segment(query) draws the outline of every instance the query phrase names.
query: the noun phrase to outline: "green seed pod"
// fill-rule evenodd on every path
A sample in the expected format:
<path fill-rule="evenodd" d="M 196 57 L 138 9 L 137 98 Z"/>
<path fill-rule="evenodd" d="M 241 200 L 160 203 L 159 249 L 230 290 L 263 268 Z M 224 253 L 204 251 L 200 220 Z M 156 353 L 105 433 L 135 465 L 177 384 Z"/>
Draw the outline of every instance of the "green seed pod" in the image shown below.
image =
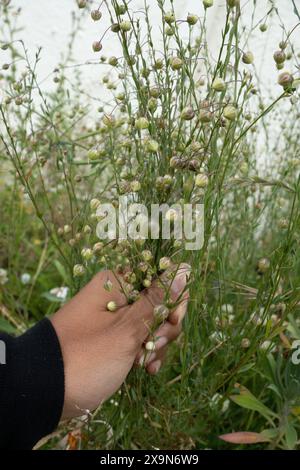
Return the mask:
<path fill-rule="evenodd" d="M 149 288 L 151 285 L 151 280 L 148 279 L 144 279 L 143 281 L 143 285 L 145 288 Z"/>
<path fill-rule="evenodd" d="M 259 26 L 261 32 L 263 32 L 267 31 L 268 27 L 267 24 L 263 23 Z"/>
<path fill-rule="evenodd" d="M 110 57 L 108 61 L 109 65 L 113 66 L 117 66 L 118 65 L 118 61 L 117 57 L 113 56 L 111 57 Z"/>
<path fill-rule="evenodd" d="M 213 0 L 203 0 L 203 4 L 206 10 L 206 8 L 209 8 L 213 6 Z"/>
<path fill-rule="evenodd" d="M 158 106 L 158 103 L 156 98 L 152 97 L 151 97 L 148 102 L 148 108 L 150 112 L 154 113 L 156 110 Z"/>
<path fill-rule="evenodd" d="M 123 5 L 117 4 L 115 8 L 115 11 L 117 15 L 124 15 L 126 12 L 126 5 Z"/>
<path fill-rule="evenodd" d="M 167 12 L 164 16 L 164 21 L 165 19 L 166 23 L 170 24 L 174 22 L 175 22 L 175 17 L 173 13 L 174 12 Z"/>
<path fill-rule="evenodd" d="M 198 22 L 198 16 L 194 14 L 188 14 L 187 18 L 187 22 L 188 24 L 193 26 L 194 25 Z"/>
<path fill-rule="evenodd" d="M 101 11 L 99 10 L 92 10 L 91 13 L 91 18 L 95 21 L 99 21 L 101 19 L 102 15 Z"/>
<path fill-rule="evenodd" d="M 83 265 L 77 264 L 73 267 L 73 276 L 75 277 L 79 277 L 84 275 L 85 273 L 85 267 Z"/>
<path fill-rule="evenodd" d="M 149 250 L 143 250 L 141 254 L 142 257 L 144 261 L 148 262 L 148 261 L 152 260 L 153 257 L 151 251 Z"/>
<path fill-rule="evenodd" d="M 237 110 L 234 106 L 230 105 L 229 105 L 225 107 L 223 113 L 224 117 L 230 121 L 234 121 L 237 117 Z"/>
<path fill-rule="evenodd" d="M 202 173 L 201 173 L 197 175 L 195 179 L 195 185 L 200 188 L 206 188 L 208 186 L 209 180 L 208 176 L 206 174 Z"/>
<path fill-rule="evenodd" d="M 119 23 L 113 23 L 111 26 L 111 31 L 115 33 L 121 32 L 120 31 L 120 27 Z"/>
<path fill-rule="evenodd" d="M 87 4 L 87 0 L 77 0 L 77 4 L 80 9 L 86 8 Z"/>
<path fill-rule="evenodd" d="M 136 129 L 141 130 L 148 129 L 149 127 L 149 122 L 146 117 L 141 117 L 136 120 L 135 125 Z"/>
<path fill-rule="evenodd" d="M 254 60 L 254 56 L 252 52 L 248 51 L 243 54 L 242 59 L 243 63 L 248 64 L 246 65 L 252 64 Z"/>
<path fill-rule="evenodd" d="M 286 55 L 284 51 L 280 50 L 277 51 L 276 50 L 273 56 L 274 60 L 275 60 L 276 64 L 282 64 L 284 63 L 286 59 Z"/>
<path fill-rule="evenodd" d="M 88 260 L 90 260 L 93 256 L 93 251 L 89 248 L 83 248 L 81 251 L 81 255 L 83 259 Z"/>
<path fill-rule="evenodd" d="M 165 30 L 167 36 L 173 36 L 175 31 L 174 32 L 174 28 L 172 26 L 168 26 Z"/>
<path fill-rule="evenodd" d="M 170 64 L 172 69 L 175 70 L 180 70 L 182 68 L 183 64 L 183 63 L 182 59 L 178 57 L 174 57 L 173 59 L 172 57 Z"/>
<path fill-rule="evenodd" d="M 154 153 L 158 152 L 159 148 L 159 143 L 156 141 L 152 139 L 151 139 L 147 141 L 146 144 L 147 151 Z"/>
<path fill-rule="evenodd" d="M 162 257 L 159 261 L 159 269 L 161 270 L 165 270 L 171 267 L 171 261 L 169 257 Z"/>
<path fill-rule="evenodd" d="M 227 0 L 227 4 L 229 8 L 231 8 L 238 7 L 240 4 L 240 0 Z"/>
<path fill-rule="evenodd" d="M 155 70 L 160 70 L 162 69 L 164 64 L 163 59 L 156 59 L 153 67 L 154 67 Z"/>
<path fill-rule="evenodd" d="M 223 79 L 219 77 L 214 80 L 212 84 L 212 89 L 218 92 L 221 92 L 226 90 L 226 85 Z"/>
<path fill-rule="evenodd" d="M 120 27 L 121 31 L 125 32 L 129 32 L 130 31 L 132 27 L 130 21 L 123 21 L 120 23 Z"/>
<path fill-rule="evenodd" d="M 140 191 L 141 187 L 141 183 L 139 181 L 135 180 L 130 183 L 130 188 L 132 192 L 136 192 Z"/>
<path fill-rule="evenodd" d="M 93 211 L 97 209 L 100 204 L 101 204 L 99 200 L 95 198 L 93 198 L 92 200 L 91 198 L 90 205 L 91 210 L 93 210 Z"/>

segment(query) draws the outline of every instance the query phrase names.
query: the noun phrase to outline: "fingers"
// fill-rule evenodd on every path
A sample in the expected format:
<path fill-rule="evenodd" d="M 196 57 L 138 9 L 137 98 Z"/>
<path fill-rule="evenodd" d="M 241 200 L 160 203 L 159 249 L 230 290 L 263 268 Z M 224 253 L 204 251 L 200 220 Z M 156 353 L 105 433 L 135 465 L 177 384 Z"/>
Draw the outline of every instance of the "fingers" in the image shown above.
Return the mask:
<path fill-rule="evenodd" d="M 143 291 L 139 300 L 132 305 L 131 310 L 134 321 L 142 320 L 147 327 L 152 324 L 154 317 L 153 312 L 154 307 L 163 303 L 167 294 L 170 294 L 171 300 L 173 302 L 179 301 L 182 307 L 177 313 L 176 315 L 172 316 L 172 323 L 175 324 L 179 322 L 181 317 L 183 318 L 186 308 L 186 306 L 182 300 L 186 302 L 189 293 L 185 292 L 186 286 L 190 272 L 190 266 L 186 264 L 181 264 L 178 269 L 174 278 L 170 280 L 165 272 L 150 288 Z"/>
<path fill-rule="evenodd" d="M 139 352 L 136 358 L 136 363 L 142 366 L 146 366 L 155 360 L 162 349 L 163 349 L 176 339 L 180 335 L 182 328 L 181 324 L 173 325 L 167 322 L 161 326 L 152 336 L 147 338 L 145 345 L 149 341 L 154 342 L 155 346 L 153 350 L 149 352 L 143 347 Z"/>
<path fill-rule="evenodd" d="M 161 349 L 154 360 L 146 366 L 146 368 L 147 372 L 151 375 L 156 375 L 159 371 L 165 360 L 165 359 L 167 352 L 167 347 L 166 347 L 162 349 Z"/>

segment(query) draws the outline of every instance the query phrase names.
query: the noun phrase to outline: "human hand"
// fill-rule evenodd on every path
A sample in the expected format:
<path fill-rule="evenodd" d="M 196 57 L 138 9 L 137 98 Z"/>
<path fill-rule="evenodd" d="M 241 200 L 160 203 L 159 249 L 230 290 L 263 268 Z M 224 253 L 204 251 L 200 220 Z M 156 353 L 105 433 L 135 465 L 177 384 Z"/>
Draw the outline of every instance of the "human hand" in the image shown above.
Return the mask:
<path fill-rule="evenodd" d="M 186 312 L 188 293 L 185 289 L 189 272 L 189 265 L 181 265 L 173 281 L 161 280 L 142 292 L 139 300 L 128 306 L 125 295 L 121 291 L 119 283 L 114 273 L 107 271 L 100 272 L 70 301 L 57 312 L 51 319 L 59 339 L 64 360 L 65 380 L 65 392 L 64 407 L 62 417 L 67 418 L 80 415 L 87 409 L 92 410 L 112 395 L 122 384 L 135 362 L 139 362 L 145 366 L 150 374 L 154 374 L 159 370 L 169 342 L 174 340 L 180 334 L 182 321 Z M 161 286 L 161 282 L 171 284 L 170 291 L 171 298 L 174 303 L 178 301 L 178 305 L 166 320 L 151 337 L 157 338 L 155 351 L 145 356 L 144 344 L 148 339 L 151 327 L 154 323 L 153 307 L 161 304 L 164 298 L 164 291 Z M 107 311 L 107 303 L 113 300 L 119 308 L 114 312 Z M 113 284 L 110 292 L 104 289 L 104 285 L 108 280 Z"/>

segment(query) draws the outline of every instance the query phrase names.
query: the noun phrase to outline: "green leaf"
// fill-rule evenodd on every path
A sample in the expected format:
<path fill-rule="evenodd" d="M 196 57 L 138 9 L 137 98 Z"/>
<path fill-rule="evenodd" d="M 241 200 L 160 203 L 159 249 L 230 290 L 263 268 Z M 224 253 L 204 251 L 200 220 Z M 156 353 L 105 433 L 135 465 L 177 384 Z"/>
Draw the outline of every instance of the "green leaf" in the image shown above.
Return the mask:
<path fill-rule="evenodd" d="M 294 426 L 289 423 L 288 422 L 285 428 L 285 434 L 287 446 L 290 450 L 294 449 L 296 446 L 298 438 L 296 428 L 295 430 Z"/>
<path fill-rule="evenodd" d="M 68 276 L 66 271 L 64 267 L 58 260 L 54 260 L 54 264 L 56 268 L 61 276 L 65 283 L 68 283 Z"/>
<path fill-rule="evenodd" d="M 259 400 L 245 387 L 241 387 L 239 391 L 241 392 L 237 395 L 233 395 L 229 398 L 240 406 L 249 410 L 256 411 L 266 418 L 268 419 L 276 417 L 275 413 L 267 407 Z"/>
<path fill-rule="evenodd" d="M 16 328 L 13 326 L 6 320 L 4 318 L 0 317 L 0 331 L 4 332 L 9 334 L 14 333 L 16 332 Z"/>

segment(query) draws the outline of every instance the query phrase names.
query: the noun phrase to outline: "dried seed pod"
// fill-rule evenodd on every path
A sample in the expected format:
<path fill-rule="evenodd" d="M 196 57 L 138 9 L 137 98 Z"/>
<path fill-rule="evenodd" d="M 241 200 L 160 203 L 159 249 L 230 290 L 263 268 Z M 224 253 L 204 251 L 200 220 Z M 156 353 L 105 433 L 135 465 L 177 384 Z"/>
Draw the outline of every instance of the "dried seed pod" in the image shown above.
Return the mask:
<path fill-rule="evenodd" d="M 168 317 L 170 313 L 170 310 L 164 305 L 159 305 L 155 307 L 153 312 L 154 314 L 155 319 L 156 319 L 161 322 L 165 321 Z"/>
<path fill-rule="evenodd" d="M 284 88 L 285 89 L 286 89 L 292 86 L 294 80 L 293 76 L 289 73 L 288 72 L 284 72 L 280 74 L 278 78 L 278 84 Z"/>
<path fill-rule="evenodd" d="M 94 52 L 98 52 L 101 51 L 103 46 L 102 45 L 100 41 L 95 41 L 94 43 L 93 41 L 92 48 Z"/>
<path fill-rule="evenodd" d="M 181 113 L 181 118 L 184 120 L 188 121 L 192 120 L 195 116 L 195 113 L 192 107 L 187 107 L 183 109 Z"/>
<path fill-rule="evenodd" d="M 97 9 L 96 10 L 92 10 L 91 13 L 91 18 L 95 21 L 99 21 L 101 19 L 102 15 L 101 11 Z"/>

